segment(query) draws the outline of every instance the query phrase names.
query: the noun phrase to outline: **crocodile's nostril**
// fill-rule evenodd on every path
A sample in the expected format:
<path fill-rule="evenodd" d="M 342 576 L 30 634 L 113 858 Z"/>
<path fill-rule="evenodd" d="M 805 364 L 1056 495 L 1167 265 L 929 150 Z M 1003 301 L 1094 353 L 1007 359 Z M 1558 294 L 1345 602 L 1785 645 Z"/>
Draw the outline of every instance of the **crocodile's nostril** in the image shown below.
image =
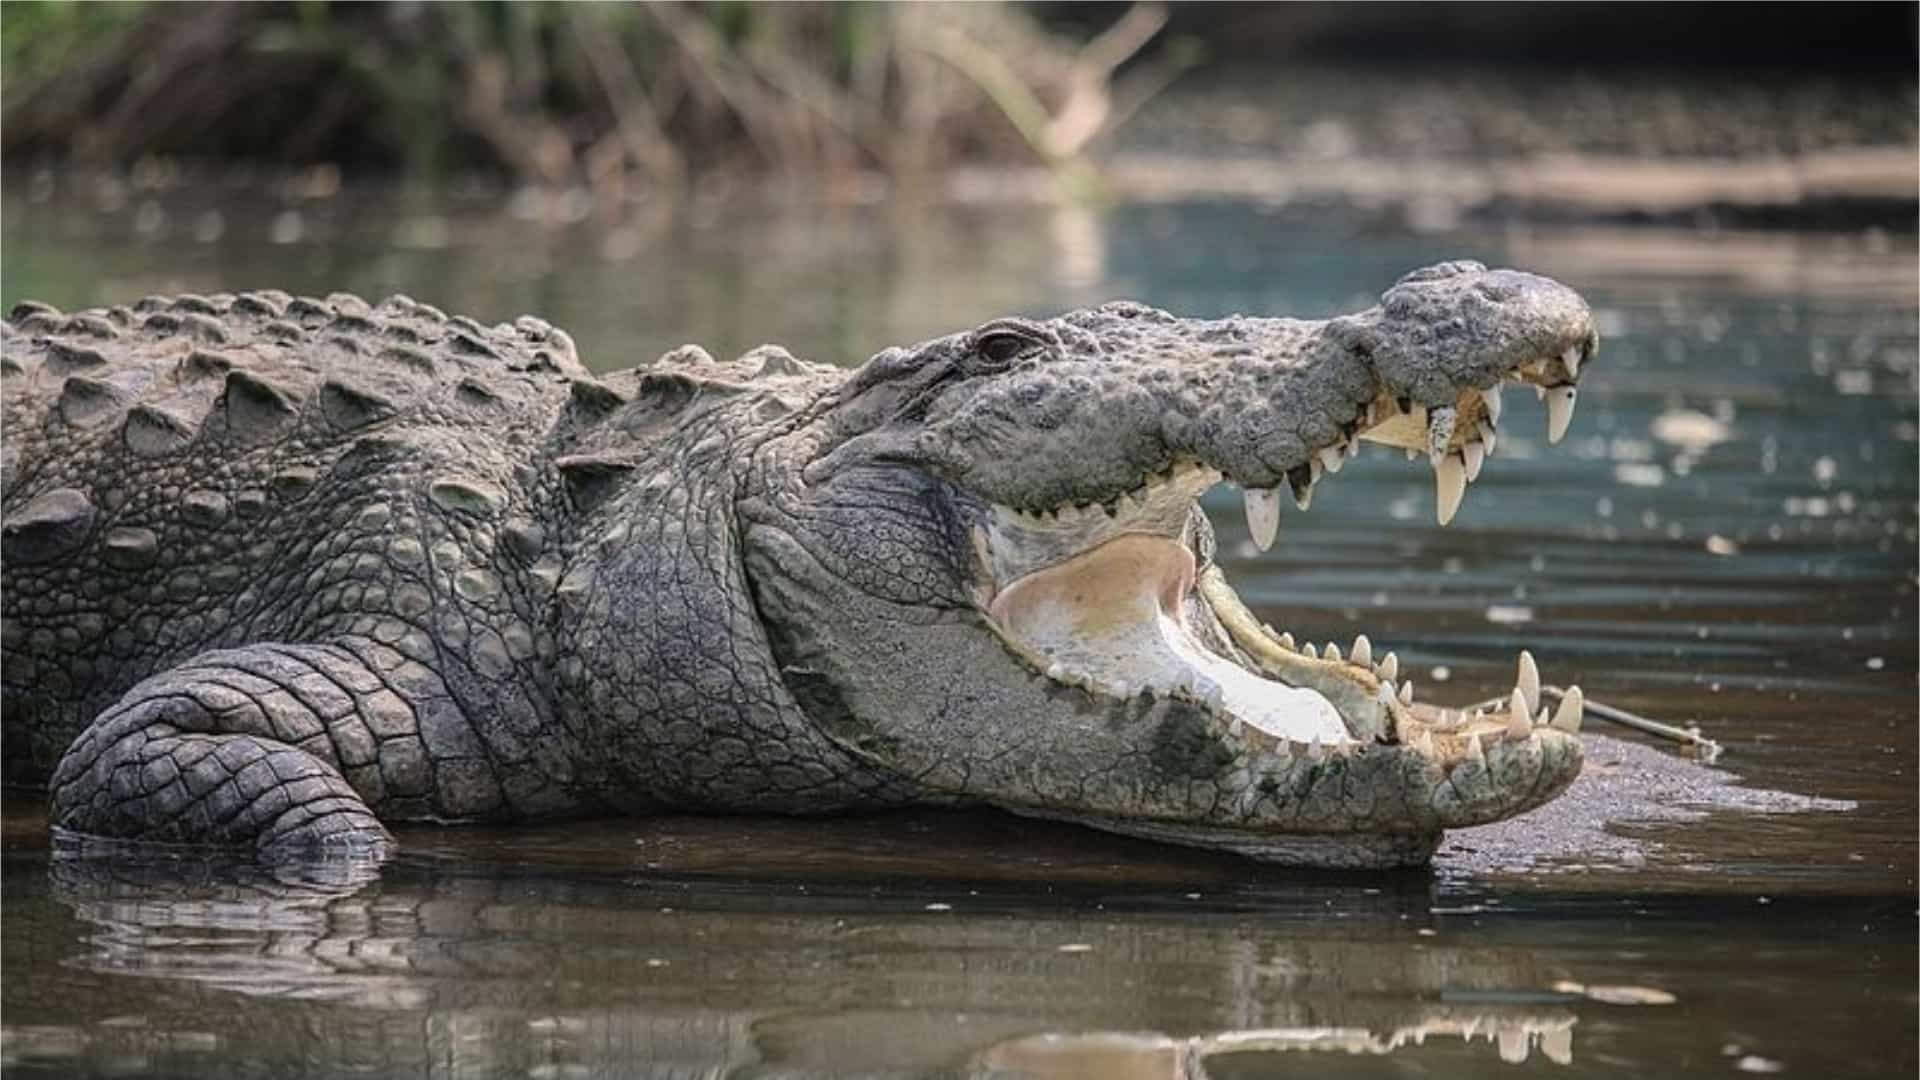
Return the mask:
<path fill-rule="evenodd" d="M 1468 260 L 1453 260 L 1414 270 L 1406 274 L 1396 282 L 1396 286 L 1439 280 L 1464 274 L 1487 272 L 1485 265 L 1476 261 Z"/>

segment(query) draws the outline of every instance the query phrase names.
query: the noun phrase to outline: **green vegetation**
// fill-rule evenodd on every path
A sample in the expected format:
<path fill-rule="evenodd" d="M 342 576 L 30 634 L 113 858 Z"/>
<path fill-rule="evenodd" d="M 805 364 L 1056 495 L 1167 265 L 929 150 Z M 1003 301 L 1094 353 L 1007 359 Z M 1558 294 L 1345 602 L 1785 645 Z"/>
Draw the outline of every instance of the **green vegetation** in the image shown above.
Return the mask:
<path fill-rule="evenodd" d="M 10 106 L 19 88 L 45 85 L 66 68 L 80 62 L 92 52 L 124 39 L 126 32 L 136 24 L 144 4 L 136 2 L 71 3 L 60 0 L 12 0 L 0 7 L 0 99 Z"/>
<path fill-rule="evenodd" d="M 828 184 L 875 170 L 907 183 L 956 162 L 1039 160 L 1073 176 L 1088 148 L 1177 70 L 1170 59 L 1140 62 L 1117 85 L 1113 76 L 1161 29 L 1165 13 L 1142 5 L 1084 45 L 1046 32 L 1018 7 L 986 4 L 752 3 L 724 0 L 700 4 L 420 3 L 363 4 L 303 0 L 293 3 L 221 4 L 11 2 L 0 8 L 0 144 L 11 163 L 38 160 L 120 168 L 151 157 L 385 169 L 421 180 L 482 168 L 531 184 L 586 187 L 614 197 L 673 190 L 716 170 L 769 172 Z"/>

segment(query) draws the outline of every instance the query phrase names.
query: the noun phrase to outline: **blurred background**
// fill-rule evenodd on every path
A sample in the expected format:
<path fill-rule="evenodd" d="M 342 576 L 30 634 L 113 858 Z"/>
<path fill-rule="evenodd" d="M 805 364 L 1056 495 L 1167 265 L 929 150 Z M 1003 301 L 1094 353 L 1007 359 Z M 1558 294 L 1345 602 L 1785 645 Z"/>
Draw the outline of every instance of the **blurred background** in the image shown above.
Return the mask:
<path fill-rule="evenodd" d="M 1163 269 L 1187 256 L 1221 266 L 1244 253 L 1162 241 L 1140 209 L 1175 207 L 1180 232 L 1231 206 L 1259 220 L 1225 230 L 1256 245 L 1291 228 L 1434 236 L 1509 223 L 1638 223 L 1682 228 L 1815 227 L 1911 234 L 1915 209 L 1915 12 L 1902 4 L 1760 4 L 1734 18 L 1715 4 L 1386 4 L 346 3 L 8 3 L 0 14 L 0 130 L 8 249 L 0 302 L 102 303 L 149 291 L 275 284 L 289 289 L 426 292 L 437 304 L 498 318 L 533 309 L 568 327 L 608 366 L 642 361 L 687 338 L 730 350 L 772 335 L 820 358 L 854 362 L 889 342 L 940 332 L 1010 308 L 1048 309 L 1128 290 L 1168 305 L 1195 299 L 1116 263 L 1116 251 L 1142 239 Z M 1268 277 L 1237 276 L 1228 305 L 1251 306 Z M 1287 245 L 1301 255 L 1332 253 L 1331 238 Z"/>
<path fill-rule="evenodd" d="M 1497 451 L 1448 530 L 1435 528 L 1429 469 L 1374 450 L 1348 465 L 1260 556 L 1227 489 L 1211 498 L 1225 569 L 1259 614 L 1302 638 L 1396 649 L 1422 698 L 1455 705 L 1507 692 L 1522 643 L 1554 682 L 1725 744 L 1711 804 L 1615 807 L 1578 850 L 1540 850 L 1524 829 L 1453 833 L 1432 875 L 1343 885 L 1027 821 L 577 823 L 493 838 L 453 830 L 408 835 L 402 860 L 324 913 L 310 898 L 184 905 L 178 887 L 122 882 L 102 905 L 48 877 L 45 829 L 9 805 L 4 1063 L 29 1071 L 308 1076 L 390 1074 L 420 1056 L 452 1075 L 624 1075 L 648 1051 L 700 1075 L 757 1064 L 782 1075 L 950 1075 L 1007 1033 L 1145 1032 L 1227 1042 L 1263 1027 L 1345 1025 L 1356 1053 L 1393 1053 L 1423 1075 L 1482 1075 L 1492 1058 L 1572 1073 L 1914 1075 L 1916 553 L 1920 553 L 1914 4 L 916 4 L 8 3 L 0 15 L 0 308 L 30 297 L 72 309 L 176 292 L 401 293 L 493 323 L 532 311 L 567 329 L 596 370 L 643 364 L 686 341 L 726 356 L 768 341 L 838 364 L 992 318 L 1132 297 L 1188 315 L 1330 315 L 1367 306 L 1403 272 L 1445 258 L 1474 258 L 1554 275 L 1591 299 L 1604 337 L 1568 439 L 1549 449 L 1539 406 L 1510 396 Z M 1682 1009 L 1611 1009 L 1541 989 L 1562 980 L 1671 992 Z M 1272 1075 L 1288 1063 L 1283 1039 L 1212 1060 L 1213 1075 Z M 1080 1075 L 1117 1075 L 1106 1050 L 1049 1042 Z M 1594 741 L 1592 774 L 1632 774 L 1634 761 Z M 1140 1060 L 1175 1062 L 1179 1047 L 1141 1036 Z"/>

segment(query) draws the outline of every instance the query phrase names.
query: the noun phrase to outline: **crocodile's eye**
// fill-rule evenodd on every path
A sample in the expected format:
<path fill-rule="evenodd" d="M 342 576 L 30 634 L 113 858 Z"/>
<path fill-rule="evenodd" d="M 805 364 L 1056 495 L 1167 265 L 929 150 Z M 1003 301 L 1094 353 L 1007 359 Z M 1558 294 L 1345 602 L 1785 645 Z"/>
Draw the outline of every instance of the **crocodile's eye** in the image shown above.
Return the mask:
<path fill-rule="evenodd" d="M 1023 323 L 1012 321 L 1000 321 L 981 328 L 974 333 L 972 351 L 984 368 L 995 370 L 1006 368 L 1022 358 L 1037 353 L 1052 343 L 1036 329 Z"/>

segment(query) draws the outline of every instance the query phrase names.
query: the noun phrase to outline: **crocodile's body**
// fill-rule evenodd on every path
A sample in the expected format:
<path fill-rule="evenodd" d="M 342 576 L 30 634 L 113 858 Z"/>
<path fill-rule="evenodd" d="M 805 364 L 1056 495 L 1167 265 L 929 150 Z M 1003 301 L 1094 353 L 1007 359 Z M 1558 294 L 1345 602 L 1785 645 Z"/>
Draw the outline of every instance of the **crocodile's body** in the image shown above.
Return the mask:
<path fill-rule="evenodd" d="M 167 299 L 73 316 L 22 304 L 4 328 L 4 753 L 10 780 L 52 779 L 56 819 L 73 830 L 156 840 L 252 844 L 273 853 L 331 840 L 385 843 L 381 820 L 508 820 L 669 807 L 796 812 L 920 802 L 980 803 L 1297 862 L 1371 864 L 1424 860 L 1441 828 L 1512 815 L 1558 793 L 1579 768 L 1577 739 L 1519 716 L 1469 720 L 1395 700 L 1388 663 L 1309 657 L 1254 626 L 1210 563 L 1211 533 L 1193 498 L 1222 476 L 1247 488 L 1257 534 L 1283 478 L 1304 489 L 1356 434 L 1434 442 L 1443 496 L 1480 463 L 1486 394 L 1505 375 L 1569 388 L 1593 334 L 1584 303 L 1546 279 L 1454 263 L 1410 277 L 1372 311 L 1338 320 L 1183 320 L 1127 304 L 1037 322 L 1011 320 L 879 356 L 855 371 L 805 364 L 772 347 L 722 365 L 689 347 L 646 369 L 591 378 L 563 334 L 533 318 L 491 328 L 408 301 L 300 300 L 273 293 Z"/>

